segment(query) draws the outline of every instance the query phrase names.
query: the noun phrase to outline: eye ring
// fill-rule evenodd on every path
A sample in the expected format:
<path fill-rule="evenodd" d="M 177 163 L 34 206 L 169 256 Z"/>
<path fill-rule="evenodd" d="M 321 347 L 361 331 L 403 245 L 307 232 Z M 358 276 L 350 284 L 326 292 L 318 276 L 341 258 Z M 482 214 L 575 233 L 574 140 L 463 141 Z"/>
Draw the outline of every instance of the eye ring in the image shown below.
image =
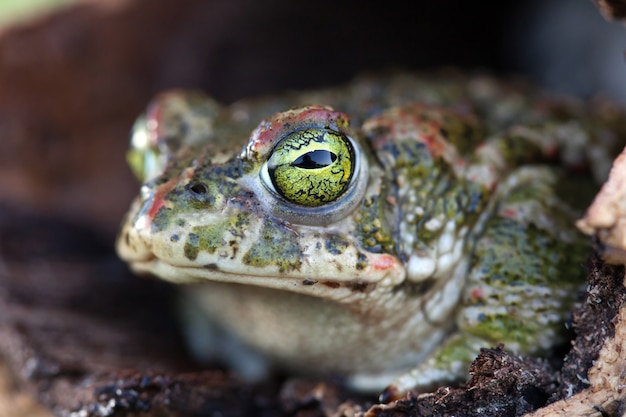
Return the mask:
<path fill-rule="evenodd" d="M 263 186 L 260 195 L 260 200 L 267 209 L 275 215 L 293 223 L 308 225 L 320 225 L 332 223 L 343 218 L 360 204 L 368 183 L 368 166 L 367 159 L 358 143 L 349 136 L 328 128 L 313 127 L 301 129 L 290 133 L 278 142 L 261 168 L 259 175 Z M 293 135 L 297 135 L 315 130 L 319 136 L 320 132 L 329 133 L 339 138 L 343 143 L 339 145 L 344 155 L 329 150 L 325 145 L 308 148 L 295 146 L 297 152 L 288 157 L 289 165 L 305 170 L 317 171 L 315 175 L 319 174 L 323 176 L 330 170 L 335 170 L 334 175 L 341 178 L 336 189 L 319 204 L 303 204 L 286 197 L 275 187 L 276 178 L 270 172 L 276 150 L 285 145 L 285 140 L 292 140 Z M 349 172 L 337 173 L 340 169 L 335 165 L 341 156 L 349 158 L 351 167 Z M 301 186 L 300 181 L 304 182 L 308 181 L 305 175 L 288 184 L 296 189 Z M 310 159 L 305 161 L 307 153 Z M 305 189 L 311 184 L 304 184 Z M 312 152 L 323 151 L 318 153 Z"/>

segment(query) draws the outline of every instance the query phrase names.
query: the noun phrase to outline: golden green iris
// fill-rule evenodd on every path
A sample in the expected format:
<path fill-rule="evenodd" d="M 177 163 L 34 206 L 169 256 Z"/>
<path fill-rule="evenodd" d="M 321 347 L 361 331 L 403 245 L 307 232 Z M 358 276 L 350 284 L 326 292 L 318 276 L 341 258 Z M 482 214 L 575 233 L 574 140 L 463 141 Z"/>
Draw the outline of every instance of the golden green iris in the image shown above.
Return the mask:
<path fill-rule="evenodd" d="M 355 167 L 354 152 L 349 140 L 341 133 L 325 128 L 308 128 L 291 133 L 279 142 L 268 161 L 268 172 L 271 180 L 277 192 L 288 201 L 302 206 L 315 207 L 334 201 L 346 191 L 352 177 Z"/>

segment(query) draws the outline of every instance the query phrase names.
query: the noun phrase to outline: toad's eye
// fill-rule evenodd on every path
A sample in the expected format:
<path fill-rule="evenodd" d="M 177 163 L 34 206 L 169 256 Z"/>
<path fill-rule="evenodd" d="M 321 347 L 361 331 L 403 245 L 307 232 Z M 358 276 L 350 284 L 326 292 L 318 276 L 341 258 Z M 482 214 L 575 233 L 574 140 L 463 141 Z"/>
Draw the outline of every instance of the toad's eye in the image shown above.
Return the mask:
<path fill-rule="evenodd" d="M 307 207 L 317 207 L 336 200 L 346 191 L 354 174 L 355 168 L 355 153 L 349 139 L 339 132 L 326 128 L 309 128 L 291 133 L 278 143 L 267 162 L 267 172 L 271 183 L 265 185 L 288 201 L 294 204 Z"/>

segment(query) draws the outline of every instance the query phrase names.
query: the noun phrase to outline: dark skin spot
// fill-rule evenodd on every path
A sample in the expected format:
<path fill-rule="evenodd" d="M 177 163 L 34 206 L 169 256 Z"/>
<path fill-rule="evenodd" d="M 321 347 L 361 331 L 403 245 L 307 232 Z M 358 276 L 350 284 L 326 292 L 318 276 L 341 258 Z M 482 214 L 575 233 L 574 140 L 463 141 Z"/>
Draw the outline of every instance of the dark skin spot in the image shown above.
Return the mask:
<path fill-rule="evenodd" d="M 229 242 L 229 246 L 233 248 L 233 253 L 231 257 L 231 259 L 233 259 L 237 256 L 238 250 L 238 246 L 236 241 L 232 240 L 230 241 Z"/>
<path fill-rule="evenodd" d="M 364 270 L 368 264 L 366 255 L 362 253 L 359 253 L 356 265 L 356 269 L 359 270 Z"/>
<path fill-rule="evenodd" d="M 216 271 L 220 269 L 216 263 L 210 263 L 205 265 L 204 264 L 204 268 L 210 270 L 214 270 Z"/>
<path fill-rule="evenodd" d="M 335 289 L 340 287 L 341 285 L 340 283 L 333 281 L 324 281 L 321 283 L 325 286 L 329 288 Z"/>
<path fill-rule="evenodd" d="M 306 279 L 302 281 L 302 283 L 303 285 L 308 286 L 314 285 L 318 282 L 316 280 Z"/>
<path fill-rule="evenodd" d="M 185 245 L 184 249 L 184 253 L 187 258 L 191 260 L 195 260 L 199 252 L 198 243 L 199 245 L 199 236 L 193 232 L 188 235 L 189 240 L 188 244 Z"/>
<path fill-rule="evenodd" d="M 372 284 L 358 281 L 354 281 L 346 285 L 353 291 L 362 292 L 368 292 L 375 288 L 375 284 Z"/>
<path fill-rule="evenodd" d="M 341 237 L 336 235 L 332 235 L 327 238 L 325 244 L 326 250 L 333 255 L 338 255 L 344 252 L 348 246 L 348 242 Z"/>

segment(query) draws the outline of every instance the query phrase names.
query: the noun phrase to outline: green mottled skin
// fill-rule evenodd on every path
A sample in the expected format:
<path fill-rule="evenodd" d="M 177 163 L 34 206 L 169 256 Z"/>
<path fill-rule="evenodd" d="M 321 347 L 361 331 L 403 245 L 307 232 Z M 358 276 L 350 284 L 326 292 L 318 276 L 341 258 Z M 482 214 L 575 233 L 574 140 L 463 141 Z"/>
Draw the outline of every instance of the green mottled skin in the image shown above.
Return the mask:
<path fill-rule="evenodd" d="M 119 254 L 139 273 L 149 273 L 176 283 L 195 283 L 191 296 L 211 318 L 278 365 L 300 372 L 337 373 L 350 376 L 354 385 L 365 389 L 383 385 L 407 371 L 391 385 L 398 391 L 464 378 L 468 364 L 481 347 L 503 343 L 513 351 L 532 354 L 546 352 L 564 341 L 564 323 L 584 280 L 583 263 L 588 244 L 572 228 L 577 211 L 564 202 L 558 191 L 606 174 L 612 149 L 624 141 L 623 112 L 608 105 L 588 107 L 579 101 L 551 99 L 527 88 L 483 77 L 422 77 L 400 74 L 389 77 L 359 79 L 344 87 L 245 101 L 224 108 L 208 98 L 175 91 L 159 96 L 135 126 L 133 161 L 145 184 L 132 206 L 117 243 Z M 342 167 L 295 170 L 290 163 L 309 147 L 328 130 L 339 141 L 325 148 Z M 277 181 L 268 163 L 275 149 L 286 173 Z M 310 188 L 333 183 L 325 175 L 342 171 L 338 192 Z M 324 199 L 300 200 L 300 194 L 319 195 Z M 582 208 L 588 201 L 567 200 Z M 280 142 L 291 135 L 296 142 Z"/>
<path fill-rule="evenodd" d="M 259 267 L 271 265 L 277 265 L 280 273 L 290 270 L 298 269 L 302 263 L 300 247 L 297 243 L 297 235 L 292 231 L 282 225 L 274 223 L 269 220 L 264 220 L 258 244 L 254 246 L 247 252 L 243 258 L 244 263 L 255 267 Z"/>
<path fill-rule="evenodd" d="M 223 239 L 224 234 L 228 229 L 235 237 L 238 231 L 245 227 L 249 217 L 243 213 L 238 216 L 226 219 L 222 222 L 218 222 L 208 226 L 197 226 L 191 229 L 185 245 L 185 256 L 192 261 L 196 259 L 200 251 L 206 251 L 213 254 L 219 248 L 227 244 Z M 228 243 L 232 246 L 237 245 L 237 239 Z"/>

